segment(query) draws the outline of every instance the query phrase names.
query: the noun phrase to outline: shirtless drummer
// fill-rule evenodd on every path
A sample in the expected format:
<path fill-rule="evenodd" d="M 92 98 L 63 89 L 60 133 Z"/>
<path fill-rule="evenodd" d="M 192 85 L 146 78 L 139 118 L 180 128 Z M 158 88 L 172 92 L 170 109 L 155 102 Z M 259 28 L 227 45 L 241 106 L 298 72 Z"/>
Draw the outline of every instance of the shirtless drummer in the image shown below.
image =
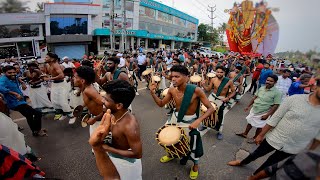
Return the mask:
<path fill-rule="evenodd" d="M 62 111 L 62 115 L 56 112 L 56 114 L 54 118 L 56 120 L 63 120 L 67 118 L 68 115 L 69 119 L 70 117 L 69 124 L 74 124 L 76 117 L 73 117 L 72 112 L 72 110 L 69 105 L 68 100 L 68 95 L 69 91 L 68 84 L 65 82 L 64 77 L 65 77 L 62 68 L 58 62 L 58 56 L 55 54 L 50 52 L 49 54 L 48 52 L 45 58 L 45 62 L 50 66 L 47 66 L 47 71 L 52 76 L 50 77 L 47 76 L 43 77 L 44 82 L 45 81 L 53 81 L 51 88 L 51 98 L 50 98 L 54 108 L 58 110 Z"/>
<path fill-rule="evenodd" d="M 121 180 L 142 180 L 142 166 L 141 162 L 142 154 L 142 145 L 140 137 L 140 130 L 138 122 L 128 109 L 129 106 L 132 102 L 135 96 L 135 91 L 133 86 L 129 82 L 122 80 L 115 80 L 106 83 L 102 88 L 106 93 L 104 97 L 104 104 L 106 108 L 111 110 L 112 115 L 115 116 L 111 120 L 110 130 L 109 134 L 105 140 L 105 144 L 102 146 L 104 150 L 108 152 L 109 156 L 116 168 L 119 173 Z"/>
<path fill-rule="evenodd" d="M 166 104 L 173 98 L 176 104 L 175 110 L 171 117 L 170 121 L 167 123 L 176 123 L 181 126 L 188 126 L 188 128 L 184 128 L 185 132 L 192 137 L 197 136 L 196 141 L 201 139 L 200 134 L 197 130 L 198 127 L 203 120 L 211 115 L 215 111 L 202 89 L 193 85 L 188 85 L 189 77 L 189 72 L 187 68 L 181 65 L 177 65 L 170 68 L 171 73 L 172 81 L 174 87 L 170 87 L 166 96 L 162 100 L 158 98 L 155 92 L 156 88 L 156 84 L 152 83 L 150 86 L 150 91 L 152 96 L 154 100 L 158 106 L 162 107 Z M 189 159 L 193 161 L 194 165 L 190 171 L 190 178 L 195 179 L 198 177 L 199 159 L 203 154 L 200 149 L 202 149 L 202 144 L 197 142 L 192 145 L 190 149 L 194 150 L 189 155 L 184 157 L 180 160 L 180 164 L 185 165 Z M 207 112 L 201 116 L 198 116 L 199 109 L 198 109 L 200 102 L 204 104 L 205 107 L 207 107 Z M 160 160 L 163 164 L 174 159 L 175 158 L 168 155 L 164 155 Z M 201 147 L 193 145 L 195 144 L 201 144 Z M 175 117 L 179 117 L 176 120 Z"/>
<path fill-rule="evenodd" d="M 88 109 L 90 118 L 85 122 L 90 125 L 90 135 L 92 134 L 94 130 L 100 123 L 99 121 L 102 119 L 104 113 L 103 110 L 103 99 L 102 97 L 93 85 L 95 81 L 95 74 L 94 70 L 90 67 L 86 66 L 82 66 L 78 68 L 77 68 L 75 73 L 74 76 L 74 83 L 75 87 L 79 87 L 81 92 L 82 92 L 83 97 L 84 105 Z"/>
<path fill-rule="evenodd" d="M 230 99 L 234 97 L 235 95 L 235 88 L 233 83 L 229 78 L 225 77 L 226 70 L 223 66 L 219 66 L 217 67 L 216 68 L 216 77 L 211 79 L 209 86 L 206 86 L 206 82 L 204 81 L 202 82 L 202 86 L 205 90 L 209 92 L 213 89 L 213 93 L 211 93 L 208 97 L 210 101 L 215 102 L 219 108 L 218 113 L 218 121 L 215 128 L 218 132 L 217 135 L 217 139 L 222 140 L 223 138 L 222 129 L 223 131 L 224 115 L 224 110 L 229 104 Z"/>

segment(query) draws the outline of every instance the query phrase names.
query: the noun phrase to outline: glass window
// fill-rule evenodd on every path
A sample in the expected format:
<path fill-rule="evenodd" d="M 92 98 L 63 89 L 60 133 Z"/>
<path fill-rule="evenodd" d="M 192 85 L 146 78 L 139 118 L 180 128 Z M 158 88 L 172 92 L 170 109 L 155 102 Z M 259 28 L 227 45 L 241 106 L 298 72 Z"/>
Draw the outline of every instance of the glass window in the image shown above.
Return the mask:
<path fill-rule="evenodd" d="M 30 56 L 34 56 L 33 47 L 32 48 L 32 43 L 31 41 L 29 42 L 19 42 L 17 43 L 20 55 L 22 57 L 26 56 L 26 57 Z"/>
<path fill-rule="evenodd" d="M 153 9 L 141 6 L 140 5 L 140 9 L 139 12 L 140 16 L 150 18 L 155 19 L 155 15 L 156 11 Z"/>
<path fill-rule="evenodd" d="M 100 36 L 100 47 L 104 49 L 111 49 L 110 38 L 109 36 Z"/>
<path fill-rule="evenodd" d="M 167 26 L 163 26 L 162 28 L 162 32 L 163 34 L 172 36 L 175 35 L 175 29 Z"/>
<path fill-rule="evenodd" d="M 172 15 L 170 15 L 166 13 L 164 13 L 160 11 L 158 11 L 158 20 L 164 22 L 173 24 L 171 23 L 173 23 L 173 19 Z"/>
<path fill-rule="evenodd" d="M 180 18 L 174 16 L 173 21 L 174 19 L 174 24 L 181 26 L 186 27 L 186 20 L 184 20 Z"/>
<path fill-rule="evenodd" d="M 23 25 L 4 25 L 0 26 L 0 38 L 8 38 L 25 37 L 32 37 L 39 36 L 39 26 L 41 25 L 33 25 L 25 24 Z"/>
<path fill-rule="evenodd" d="M 196 30 L 196 24 L 195 24 L 191 22 L 187 21 L 187 28 L 188 28 L 194 31 Z"/>
<path fill-rule="evenodd" d="M 9 58 L 13 56 L 16 57 L 18 57 L 17 50 L 15 44 L 0 44 L 0 59 Z"/>
<path fill-rule="evenodd" d="M 87 17 L 81 16 L 76 17 L 64 16 L 60 17 L 52 16 L 50 19 L 50 25 L 51 35 L 73 34 L 85 34 L 89 33 L 86 31 L 88 30 L 87 25 Z"/>

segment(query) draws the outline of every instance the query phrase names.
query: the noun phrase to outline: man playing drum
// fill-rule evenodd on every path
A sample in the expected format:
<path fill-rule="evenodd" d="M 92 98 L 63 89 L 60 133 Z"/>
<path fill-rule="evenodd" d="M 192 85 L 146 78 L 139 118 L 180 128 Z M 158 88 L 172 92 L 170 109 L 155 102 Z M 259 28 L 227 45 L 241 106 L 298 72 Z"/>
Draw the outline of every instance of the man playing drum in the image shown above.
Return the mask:
<path fill-rule="evenodd" d="M 239 98 L 237 96 L 240 95 L 242 94 L 242 87 L 243 89 L 242 85 L 243 81 L 244 78 L 242 72 L 241 74 L 242 68 L 241 66 L 236 66 L 236 69 L 229 74 L 230 81 L 231 79 L 234 84 L 236 89 L 236 93 L 237 95 L 236 97 L 235 95 L 235 100 L 238 101 L 239 101 Z"/>
<path fill-rule="evenodd" d="M 128 71 L 128 75 L 130 83 L 135 87 L 136 95 L 139 95 L 138 90 L 137 92 L 138 83 L 137 79 L 136 74 L 138 70 L 138 66 L 137 65 L 135 61 L 134 63 L 134 59 L 129 56 L 127 56 L 126 59 L 126 67 Z"/>
<path fill-rule="evenodd" d="M 185 165 L 190 158 L 194 162 L 194 166 L 191 168 L 190 175 L 190 179 L 196 179 L 198 176 L 198 168 L 199 158 L 203 155 L 201 139 L 200 133 L 197 130 L 197 128 L 202 121 L 213 113 L 214 109 L 204 93 L 200 88 L 193 85 L 188 84 L 188 79 L 189 73 L 187 68 L 181 65 L 177 65 L 170 69 L 171 73 L 172 81 L 174 87 L 170 87 L 166 96 L 162 100 L 155 95 L 156 85 L 154 82 L 150 86 L 150 91 L 152 96 L 154 100 L 158 106 L 162 107 L 166 104 L 172 99 L 174 99 L 176 105 L 175 108 L 175 112 L 171 116 L 167 123 L 177 123 L 179 127 L 185 126 L 189 128 L 182 128 L 190 135 L 190 141 L 193 141 L 197 143 L 192 143 L 191 152 L 186 156 L 181 159 L 180 164 Z M 200 101 L 208 108 L 207 112 L 201 116 L 197 116 L 199 109 Z M 175 159 L 169 155 L 165 155 L 159 160 L 164 163 Z M 194 146 L 199 144 L 200 140 L 200 146 Z M 190 131 L 190 134 L 187 132 Z"/>
<path fill-rule="evenodd" d="M 99 78 L 96 74 L 96 82 L 100 85 L 102 85 L 109 81 L 115 80 L 118 79 L 125 80 L 129 82 L 129 80 L 128 76 L 125 72 L 118 70 L 118 64 L 120 63 L 120 59 L 116 57 L 111 57 L 107 59 L 106 67 L 107 73 L 101 78 Z"/>
<path fill-rule="evenodd" d="M 77 68 L 75 73 L 74 76 L 74 83 L 75 87 L 79 87 L 81 92 L 83 96 L 84 106 L 86 106 L 89 112 L 89 117 L 86 121 L 81 123 L 86 123 L 90 125 L 90 130 L 89 128 L 90 136 L 94 130 L 100 123 L 95 121 L 100 121 L 103 116 L 104 112 L 103 111 L 103 99 L 100 95 L 99 93 L 93 85 L 95 81 L 95 74 L 94 70 L 90 67 L 86 66 L 82 66 L 78 68 Z"/>
<path fill-rule="evenodd" d="M 104 150 L 108 152 L 110 158 L 119 173 L 121 180 L 138 180 L 142 179 L 142 166 L 141 162 L 142 154 L 142 145 L 140 137 L 140 131 L 138 122 L 136 118 L 132 115 L 128 109 L 129 106 L 132 102 L 135 96 L 135 91 L 133 87 L 126 81 L 122 80 L 115 80 L 107 83 L 102 87 L 106 94 L 103 98 L 104 98 L 104 104 L 108 110 L 109 108 L 113 116 L 111 120 L 110 130 L 105 140 L 105 144 L 102 146 Z"/>
<path fill-rule="evenodd" d="M 213 88 L 213 93 L 212 93 L 208 96 L 209 100 L 216 103 L 219 109 L 218 112 L 218 120 L 217 124 L 215 128 L 218 132 L 219 131 L 217 135 L 217 139 L 221 140 L 223 137 L 222 132 L 223 128 L 224 114 L 224 110 L 225 108 L 228 104 L 231 98 L 235 96 L 235 88 L 232 81 L 229 78 L 225 77 L 225 68 L 222 66 L 218 66 L 216 69 L 216 77 L 212 78 L 209 84 L 209 86 L 206 86 L 206 82 L 204 80 L 202 83 L 202 87 L 207 91 L 211 91 Z"/>

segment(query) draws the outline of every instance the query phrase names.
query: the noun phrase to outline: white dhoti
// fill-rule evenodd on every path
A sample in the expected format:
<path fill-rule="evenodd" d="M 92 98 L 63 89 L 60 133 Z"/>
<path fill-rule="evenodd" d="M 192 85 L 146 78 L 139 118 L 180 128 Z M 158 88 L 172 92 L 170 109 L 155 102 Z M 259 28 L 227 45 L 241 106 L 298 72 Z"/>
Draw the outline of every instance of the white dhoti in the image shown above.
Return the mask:
<path fill-rule="evenodd" d="M 65 113 L 71 113 L 72 111 L 69 105 L 68 101 L 68 97 L 69 89 L 67 85 L 68 85 L 64 80 L 63 82 L 57 83 L 52 83 L 51 88 L 51 101 L 53 105 L 53 106 L 56 110 L 60 109 L 61 110 Z"/>
<path fill-rule="evenodd" d="M 52 109 L 53 111 L 53 106 L 51 102 L 50 102 L 48 97 L 46 88 L 43 85 L 39 84 L 37 88 L 34 88 L 30 87 L 30 96 L 31 104 L 34 109 L 41 109 L 41 111 L 45 109 Z"/>
<path fill-rule="evenodd" d="M 162 89 L 163 90 L 167 88 L 166 85 L 166 80 L 164 76 L 163 77 L 162 75 L 160 84 L 159 89 Z"/>
<path fill-rule="evenodd" d="M 27 87 L 24 91 L 22 88 L 21 86 L 20 88 L 24 96 L 30 97 L 30 87 L 27 83 L 26 86 Z"/>
<path fill-rule="evenodd" d="M 115 166 L 120 176 L 120 179 L 123 180 L 142 180 L 142 166 L 141 159 L 128 158 L 122 157 L 121 156 L 109 153 L 109 156 L 111 160 Z"/>
<path fill-rule="evenodd" d="M 16 123 L 13 122 L 11 118 L 0 112 L 0 144 L 4 145 L 18 152 L 23 155 L 24 155 L 28 152 L 26 144 L 24 137 L 24 133 L 23 135 L 19 130 L 18 132 L 18 127 Z"/>
<path fill-rule="evenodd" d="M 85 104 L 84 103 L 82 94 L 81 92 L 79 96 L 77 95 L 80 91 L 80 89 L 79 88 L 75 88 L 77 89 L 73 91 L 70 96 L 70 100 L 69 104 L 72 108 L 76 108 L 77 106 Z"/>
<path fill-rule="evenodd" d="M 220 96 L 216 96 L 215 94 L 211 93 L 208 98 L 209 100 L 209 101 L 213 102 L 217 104 L 217 108 L 219 108 L 218 113 L 218 121 L 217 126 L 221 126 L 217 129 L 221 134 L 223 130 L 224 120 L 225 118 L 224 117 L 226 113 L 225 108 L 228 105 L 221 100 L 225 98 L 226 97 Z M 219 125 L 220 121 L 222 123 Z"/>
<path fill-rule="evenodd" d="M 90 125 L 89 130 L 90 137 L 92 134 L 99 125 L 100 125 L 101 121 L 97 121 L 92 125 Z"/>
<path fill-rule="evenodd" d="M 253 108 L 252 110 L 251 108 L 250 113 L 246 118 L 248 123 L 249 124 L 254 127 L 259 128 L 263 128 L 266 124 L 266 122 L 267 120 L 261 120 L 261 117 L 269 112 L 259 113 L 258 114 L 253 112 Z M 269 118 L 270 118 L 269 116 L 268 120 Z"/>

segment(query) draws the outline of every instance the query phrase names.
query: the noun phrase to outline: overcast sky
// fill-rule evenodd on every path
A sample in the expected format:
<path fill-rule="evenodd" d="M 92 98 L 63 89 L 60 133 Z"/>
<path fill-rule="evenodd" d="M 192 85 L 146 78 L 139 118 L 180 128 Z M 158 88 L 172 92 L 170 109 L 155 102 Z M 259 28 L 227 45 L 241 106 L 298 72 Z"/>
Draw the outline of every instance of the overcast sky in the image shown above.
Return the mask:
<path fill-rule="evenodd" d="M 320 5 L 320 0 L 267 0 L 269 7 L 277 7 L 281 11 L 273 13 L 280 26 L 280 36 L 276 52 L 277 51 L 296 50 L 305 51 L 312 49 L 320 50 L 320 15 L 319 11 Z M 218 26 L 221 22 L 227 22 L 228 18 L 228 14 L 224 13 L 224 10 L 232 8 L 234 1 L 228 0 L 161 0 L 161 2 L 169 6 L 174 5 L 175 8 L 199 19 L 201 23 L 205 23 L 210 24 L 209 13 L 207 10 L 208 5 L 212 6 L 216 5 L 217 9 L 215 13 L 214 26 Z M 44 2 L 48 0 L 30 0 L 28 4 L 33 10 L 37 2 Z M 258 0 L 253 0 L 254 2 L 258 2 Z M 241 0 L 237 0 L 237 2 L 241 2 Z"/>

